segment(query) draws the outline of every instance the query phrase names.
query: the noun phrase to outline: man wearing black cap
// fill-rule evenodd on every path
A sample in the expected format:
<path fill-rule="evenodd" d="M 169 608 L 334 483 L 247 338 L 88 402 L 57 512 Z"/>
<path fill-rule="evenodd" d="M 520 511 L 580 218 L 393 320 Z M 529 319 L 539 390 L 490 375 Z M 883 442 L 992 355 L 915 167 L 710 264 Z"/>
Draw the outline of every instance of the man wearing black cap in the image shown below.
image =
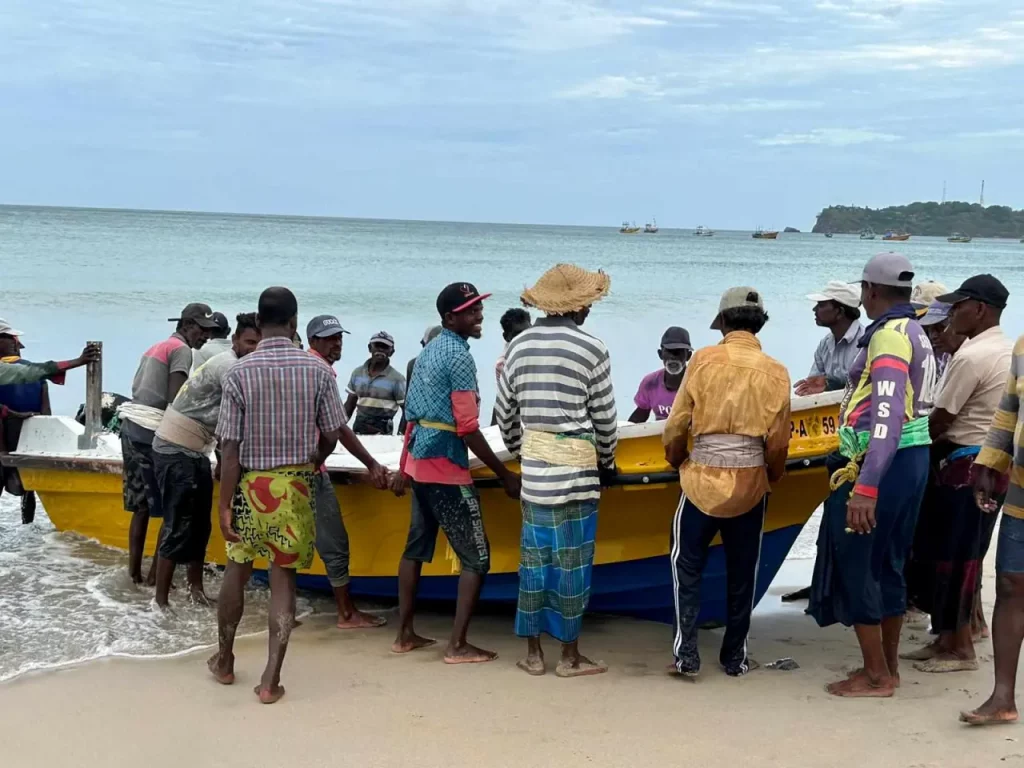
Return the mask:
<path fill-rule="evenodd" d="M 348 384 L 345 410 L 347 415 L 356 414 L 352 429 L 358 435 L 393 435 L 395 415 L 401 413 L 406 397 L 406 378 L 389 364 L 395 350 L 394 338 L 383 330 L 371 337 L 368 346 L 370 357 L 353 371 Z"/>
<path fill-rule="evenodd" d="M 201 348 L 193 350 L 193 371 L 218 354 L 232 350 L 231 328 L 227 318 L 222 312 L 214 312 L 212 317 L 217 326 L 210 331 L 209 338 Z"/>
<path fill-rule="evenodd" d="M 484 296 L 470 283 L 456 283 L 446 287 L 435 302 L 444 330 L 421 353 L 416 364 L 407 407 L 408 424 L 399 472 L 395 475 L 393 489 L 401 496 L 410 480 L 414 497 L 408 541 L 399 568 L 399 630 L 391 651 L 404 654 L 433 644 L 437 641 L 416 635 L 413 625 L 416 593 L 423 562 L 432 562 L 439 527 L 443 531 L 461 566 L 456 616 L 443 660 L 450 664 L 489 662 L 498 654 L 469 645 L 465 635 L 490 563 L 490 551 L 481 514 L 479 497 L 469 470 L 469 450 L 497 475 L 510 498 L 519 498 L 521 480 L 496 457 L 479 430 L 479 398 L 476 365 L 469 350 L 468 338 L 481 338 Z"/>
<path fill-rule="evenodd" d="M 915 660 L 914 668 L 927 672 L 953 672 L 979 669 L 972 638 L 972 616 L 981 576 L 981 568 L 995 525 L 996 515 L 983 512 L 976 503 L 970 483 L 974 461 L 980 451 L 1003 392 L 1012 356 L 1013 342 L 1003 334 L 999 324 L 1009 293 L 1000 281 L 988 274 L 969 278 L 959 289 L 937 299 L 950 306 L 949 321 L 952 331 L 966 338 L 947 367 L 929 418 L 932 440 L 932 466 L 936 468 L 921 508 L 914 561 L 930 567 L 929 587 L 923 595 L 915 595 L 918 607 L 932 615 L 931 625 L 939 638 L 924 647 L 903 657 Z"/>
<path fill-rule="evenodd" d="M 338 499 L 326 466 L 320 466 L 314 478 L 315 544 L 318 553 L 325 566 L 335 600 L 338 616 L 336 626 L 340 629 L 358 629 L 379 627 L 387 623 L 384 618 L 361 612 L 355 606 L 350 594 L 350 545 Z M 331 367 L 331 373 L 337 379 L 333 366 L 342 357 L 343 335 L 349 333 L 335 316 L 319 315 L 307 324 L 307 338 L 311 354 L 321 359 Z M 347 426 L 342 426 L 339 432 L 339 439 L 343 446 L 357 445 L 362 446 L 358 439 Z"/>
<path fill-rule="evenodd" d="M 670 327 L 663 334 L 660 347 L 657 354 L 663 365 L 661 369 L 645 376 L 642 380 L 634 399 L 636 408 L 629 418 L 631 423 L 642 423 L 647 421 L 653 411 L 656 421 L 667 419 L 686 370 L 686 365 L 692 354 L 692 347 L 688 331 L 681 327 Z"/>
<path fill-rule="evenodd" d="M 132 514 L 129 536 L 129 575 L 134 583 L 142 583 L 141 565 L 150 517 L 162 517 L 159 486 L 153 469 L 152 446 L 154 435 L 164 411 L 187 379 L 192 363 L 192 350 L 202 347 L 209 335 L 217 326 L 211 309 L 207 304 L 191 303 L 184 308 L 179 317 L 168 320 L 176 323 L 176 330 L 169 338 L 150 347 L 143 355 L 134 378 L 131 404 L 123 406 L 121 432 L 123 459 L 124 508 Z M 155 584 L 155 559 L 146 582 Z"/>

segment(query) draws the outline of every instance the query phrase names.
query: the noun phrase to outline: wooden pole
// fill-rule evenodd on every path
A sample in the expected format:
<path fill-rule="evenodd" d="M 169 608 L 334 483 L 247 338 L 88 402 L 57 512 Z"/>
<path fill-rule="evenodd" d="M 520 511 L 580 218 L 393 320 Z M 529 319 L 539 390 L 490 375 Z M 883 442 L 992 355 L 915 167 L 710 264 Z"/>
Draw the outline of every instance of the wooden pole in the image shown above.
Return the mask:
<path fill-rule="evenodd" d="M 99 434 L 102 430 L 102 342 L 88 342 L 99 348 L 101 355 L 99 360 L 87 364 L 86 371 L 85 432 L 79 438 L 79 449 L 92 449 L 96 447 Z"/>

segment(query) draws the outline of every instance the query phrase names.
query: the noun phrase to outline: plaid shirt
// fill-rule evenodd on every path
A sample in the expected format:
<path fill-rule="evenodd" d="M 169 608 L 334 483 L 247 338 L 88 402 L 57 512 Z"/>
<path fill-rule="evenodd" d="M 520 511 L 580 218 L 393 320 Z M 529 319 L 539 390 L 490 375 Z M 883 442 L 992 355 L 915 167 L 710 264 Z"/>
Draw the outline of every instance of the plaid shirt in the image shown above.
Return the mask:
<path fill-rule="evenodd" d="M 408 422 L 431 421 L 456 426 L 452 400 L 452 392 L 478 392 L 476 367 L 467 341 L 446 328 L 442 333 L 425 347 L 417 359 L 406 397 L 406 417 Z M 468 451 L 462 439 L 457 433 L 421 426 L 416 424 L 408 452 L 415 459 L 446 458 L 462 469 L 469 466 Z"/>
<path fill-rule="evenodd" d="M 342 404 L 330 367 L 322 360 L 294 346 L 288 338 L 270 338 L 262 340 L 256 350 L 238 362 L 225 376 L 220 417 L 216 433 L 221 441 L 240 441 L 240 463 L 246 470 L 268 470 L 280 467 L 312 463 L 318 440 L 318 432 L 327 433 L 338 430 L 344 423 Z"/>

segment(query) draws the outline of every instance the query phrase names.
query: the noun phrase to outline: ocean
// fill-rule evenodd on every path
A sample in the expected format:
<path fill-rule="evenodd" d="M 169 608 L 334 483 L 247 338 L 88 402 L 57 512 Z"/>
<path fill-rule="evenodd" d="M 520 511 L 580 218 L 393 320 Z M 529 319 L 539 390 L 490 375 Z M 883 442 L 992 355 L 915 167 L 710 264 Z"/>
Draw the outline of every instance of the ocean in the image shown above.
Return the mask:
<path fill-rule="evenodd" d="M 396 337 L 395 366 L 403 371 L 426 327 L 436 323 L 435 295 L 449 282 L 468 281 L 494 296 L 487 302 L 483 339 L 471 343 L 478 364 L 484 411 L 489 411 L 495 388 L 493 366 L 503 347 L 499 319 L 504 309 L 519 306 L 518 294 L 554 263 L 570 262 L 611 274 L 611 294 L 595 308 L 585 328 L 609 345 L 621 419 L 628 416 L 639 379 L 660 366 L 656 353 L 662 331 L 671 324 L 687 327 L 696 346 L 715 343 L 720 337 L 709 329 L 721 292 L 732 285 L 751 285 L 762 293 L 771 319 L 761 335 L 765 350 L 788 366 L 794 381 L 806 374 L 822 330 L 815 327 L 807 295 L 833 279 L 856 281 L 867 258 L 881 250 L 899 249 L 911 259 L 920 279 L 938 279 L 952 288 L 972 274 L 991 271 L 1007 285 L 1011 295 L 1003 326 L 1011 336 L 1024 330 L 1024 246 L 1015 241 L 985 240 L 953 245 L 940 238 L 917 238 L 892 244 L 840 235 L 782 234 L 777 241 L 754 241 L 748 232 L 718 232 L 714 238 L 695 238 L 690 230 L 663 230 L 657 234 L 621 235 L 613 228 L 341 219 L 0 206 L 3 302 L 0 316 L 24 332 L 27 359 L 73 358 L 87 339 L 104 341 L 104 390 L 128 394 L 140 354 L 174 329 L 167 321 L 191 301 L 202 301 L 229 316 L 254 309 L 260 291 L 270 285 L 288 285 L 299 298 L 301 335 L 306 321 L 318 313 L 335 313 L 350 332 L 339 369 L 342 379 L 364 359 L 367 340 L 382 329 Z M 0 509 L 0 681 L 33 669 L 115 654 L 158 655 L 181 652 L 216 640 L 212 615 L 172 598 L 176 615 L 166 616 L 150 609 L 151 592 L 131 586 L 124 574 L 124 555 L 71 535 L 55 532 L 42 511 L 33 526 L 22 527 L 13 501 L 4 495 Z M 84 375 L 74 372 L 65 387 L 50 387 L 54 413 L 73 414 L 84 399 Z M 248 603 L 244 631 L 259 631 L 266 625 L 263 590 L 254 589 Z M 306 596 L 304 611 L 331 610 L 322 598 Z M 805 538 L 793 555 L 806 557 L 813 551 Z"/>

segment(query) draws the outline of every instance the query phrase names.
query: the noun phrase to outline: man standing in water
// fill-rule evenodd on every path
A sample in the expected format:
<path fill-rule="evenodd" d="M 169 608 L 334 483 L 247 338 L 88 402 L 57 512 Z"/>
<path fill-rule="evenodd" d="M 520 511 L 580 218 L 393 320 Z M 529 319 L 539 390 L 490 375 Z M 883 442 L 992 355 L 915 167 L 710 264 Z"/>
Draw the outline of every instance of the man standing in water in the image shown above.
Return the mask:
<path fill-rule="evenodd" d="M 166 410 L 154 437 L 152 446 L 154 466 L 164 518 L 157 565 L 155 602 L 160 608 L 167 607 L 175 565 L 186 564 L 190 600 L 207 606 L 210 601 L 203 588 L 203 569 L 210 535 L 214 480 L 209 455 L 215 444 L 215 433 L 220 413 L 224 378 L 228 370 L 257 347 L 261 339 L 256 313 L 238 314 L 236 330 L 229 350 L 213 357 L 197 369 L 179 390 L 174 400 Z"/>
<path fill-rule="evenodd" d="M 554 674 L 563 678 L 604 673 L 608 667 L 579 653 L 579 635 L 589 600 L 601 486 L 614 476 L 617 423 L 609 353 L 603 342 L 581 330 L 593 304 L 608 294 L 611 279 L 602 272 L 592 273 L 573 265 L 559 264 L 522 294 L 522 301 L 547 315 L 515 339 L 507 350 L 506 364 L 499 379 L 496 412 L 503 439 L 509 451 L 520 458 L 522 469 L 522 524 L 516 635 L 527 640 L 527 656 L 516 665 L 532 676 L 546 673 L 540 634 L 546 633 L 561 643 L 561 657 Z"/>
<path fill-rule="evenodd" d="M 844 389 L 847 383 L 849 371 L 859 351 L 858 343 L 864 332 L 864 326 L 859 322 L 860 291 L 856 285 L 832 280 L 822 292 L 808 295 L 808 299 L 815 302 L 813 310 L 816 324 L 820 327 L 827 328 L 830 332 L 820 341 L 814 356 L 814 362 L 808 377 L 794 384 L 795 395 L 803 396 Z"/>
<path fill-rule="evenodd" d="M 364 435 L 392 435 L 394 430 L 394 418 L 403 408 L 406 396 L 406 379 L 389 364 L 395 350 L 394 338 L 386 332 L 380 331 L 371 338 L 368 345 L 370 358 L 352 372 L 348 385 L 345 409 L 347 415 L 356 414 L 352 429 L 354 433 Z"/>
<path fill-rule="evenodd" d="M 320 465 L 314 479 L 316 530 L 316 548 L 324 564 L 333 593 L 338 614 L 336 626 L 340 629 L 357 629 L 378 627 L 387 623 L 384 618 L 361 612 L 355 606 L 349 591 L 350 579 L 349 567 L 350 555 L 349 541 L 336 492 L 325 465 Z M 320 315 L 312 319 L 307 326 L 307 339 L 311 354 L 323 360 L 331 367 L 332 376 L 337 376 L 332 366 L 340 360 L 342 354 L 344 329 L 336 316 Z M 341 426 L 339 433 L 343 446 L 359 442 L 348 426 Z"/>
<path fill-rule="evenodd" d="M 747 639 L 756 592 L 757 570 L 769 489 L 783 477 L 790 436 L 790 380 L 785 366 L 763 353 L 756 337 L 768 319 L 759 293 L 751 287 L 736 287 L 724 292 L 712 328 L 721 332 L 724 340 L 716 346 L 703 348 L 693 355 L 685 381 L 677 394 L 663 434 L 666 460 L 679 469 L 683 494 L 673 522 L 670 554 L 676 601 L 673 651 L 675 672 L 687 676 L 697 676 L 701 665 L 697 644 L 697 621 L 700 609 L 700 585 L 711 542 L 720 532 L 727 562 L 727 623 L 719 660 L 727 675 L 740 677 L 754 668 L 747 651 Z M 690 436 L 693 440 L 692 452 L 687 452 Z"/>
<path fill-rule="evenodd" d="M 446 664 L 490 662 L 498 655 L 467 643 L 468 627 L 490 564 L 490 550 L 481 515 L 479 496 L 470 474 L 468 449 L 497 475 L 509 497 L 519 499 L 520 481 L 494 454 L 479 429 L 479 398 L 476 365 L 469 349 L 468 338 L 481 338 L 484 296 L 470 283 L 455 283 L 446 287 L 435 302 L 445 330 L 420 353 L 409 390 L 406 415 L 409 422 L 402 454 L 400 474 L 394 477 L 393 491 L 402 496 L 410 479 L 414 496 L 408 540 L 399 568 L 399 629 L 391 651 L 402 654 L 432 645 L 437 641 L 419 636 L 414 631 L 415 600 L 423 562 L 432 562 L 439 527 L 443 531 L 461 566 L 454 626 L 443 658 Z"/>
<path fill-rule="evenodd" d="M 898 649 L 907 596 L 904 570 L 928 476 L 930 438 L 927 414 L 931 407 L 935 377 L 935 363 L 930 343 L 910 303 L 913 269 L 906 257 L 890 252 L 874 256 L 863 269 L 861 296 L 866 315 L 873 321 L 859 343 L 861 350 L 850 372 L 850 384 L 840 415 L 840 458 L 829 457 L 833 491 L 825 503 L 808 611 L 823 628 L 837 622 L 854 627 L 863 657 L 863 665 L 846 679 L 827 685 L 827 692 L 840 697 L 892 697 L 899 685 Z"/>
<path fill-rule="evenodd" d="M 983 512 L 993 515 L 998 514 L 1000 498 L 1005 494 L 996 552 L 996 600 L 992 622 L 992 639 L 994 654 L 994 688 L 989 698 L 976 710 L 960 712 L 960 720 L 971 725 L 991 725 L 1017 722 L 1018 714 L 1015 699 L 1015 686 L 1024 632 L 1024 482 L 1024 410 L 1020 406 L 1024 369 L 1024 336 L 1020 336 L 1014 345 L 1009 372 L 999 404 L 975 464 L 974 486 L 976 501 Z"/>
<path fill-rule="evenodd" d="M 222 407 L 217 429 L 223 460 L 218 508 L 220 528 L 225 540 L 228 561 L 218 602 L 219 651 L 207 662 L 212 675 L 222 684 L 234 683 L 234 639 L 244 608 L 244 588 L 251 575 L 254 560 L 259 556 L 270 560 L 269 652 L 261 682 L 253 689 L 263 704 L 275 703 L 285 694 L 279 678 L 295 617 L 296 570 L 310 567 L 314 551 L 314 514 L 311 502 L 315 468 L 322 465 L 337 444 L 344 418 L 340 397 L 330 369 L 324 362 L 294 346 L 298 306 L 294 295 L 285 287 L 267 288 L 259 298 L 258 319 L 263 338 L 255 351 L 230 369 L 224 378 Z M 347 447 L 368 469 L 377 488 L 387 487 L 387 472 L 356 443 Z"/>
<path fill-rule="evenodd" d="M 686 366 L 693 352 L 688 331 L 680 327 L 669 327 L 663 335 L 657 357 L 662 361 L 662 369 L 649 374 L 642 379 L 634 399 L 635 409 L 628 419 L 633 423 L 645 423 L 654 412 L 656 422 L 667 419 L 686 370 Z"/>
<path fill-rule="evenodd" d="M 165 410 L 187 378 L 192 364 L 192 350 L 200 348 L 216 326 L 211 308 L 205 304 L 191 303 L 184 308 L 179 318 L 169 320 L 177 323 L 175 332 L 167 339 L 152 346 L 143 355 L 134 378 L 131 404 L 124 405 L 120 411 L 122 421 L 120 433 L 123 457 L 123 488 L 125 509 L 132 513 L 129 535 L 129 551 L 128 568 L 130 577 L 135 584 L 142 583 L 142 561 L 150 517 L 162 518 L 160 491 L 153 468 L 152 444 L 156 429 Z M 146 583 L 154 584 L 158 555 L 154 560 Z"/>

